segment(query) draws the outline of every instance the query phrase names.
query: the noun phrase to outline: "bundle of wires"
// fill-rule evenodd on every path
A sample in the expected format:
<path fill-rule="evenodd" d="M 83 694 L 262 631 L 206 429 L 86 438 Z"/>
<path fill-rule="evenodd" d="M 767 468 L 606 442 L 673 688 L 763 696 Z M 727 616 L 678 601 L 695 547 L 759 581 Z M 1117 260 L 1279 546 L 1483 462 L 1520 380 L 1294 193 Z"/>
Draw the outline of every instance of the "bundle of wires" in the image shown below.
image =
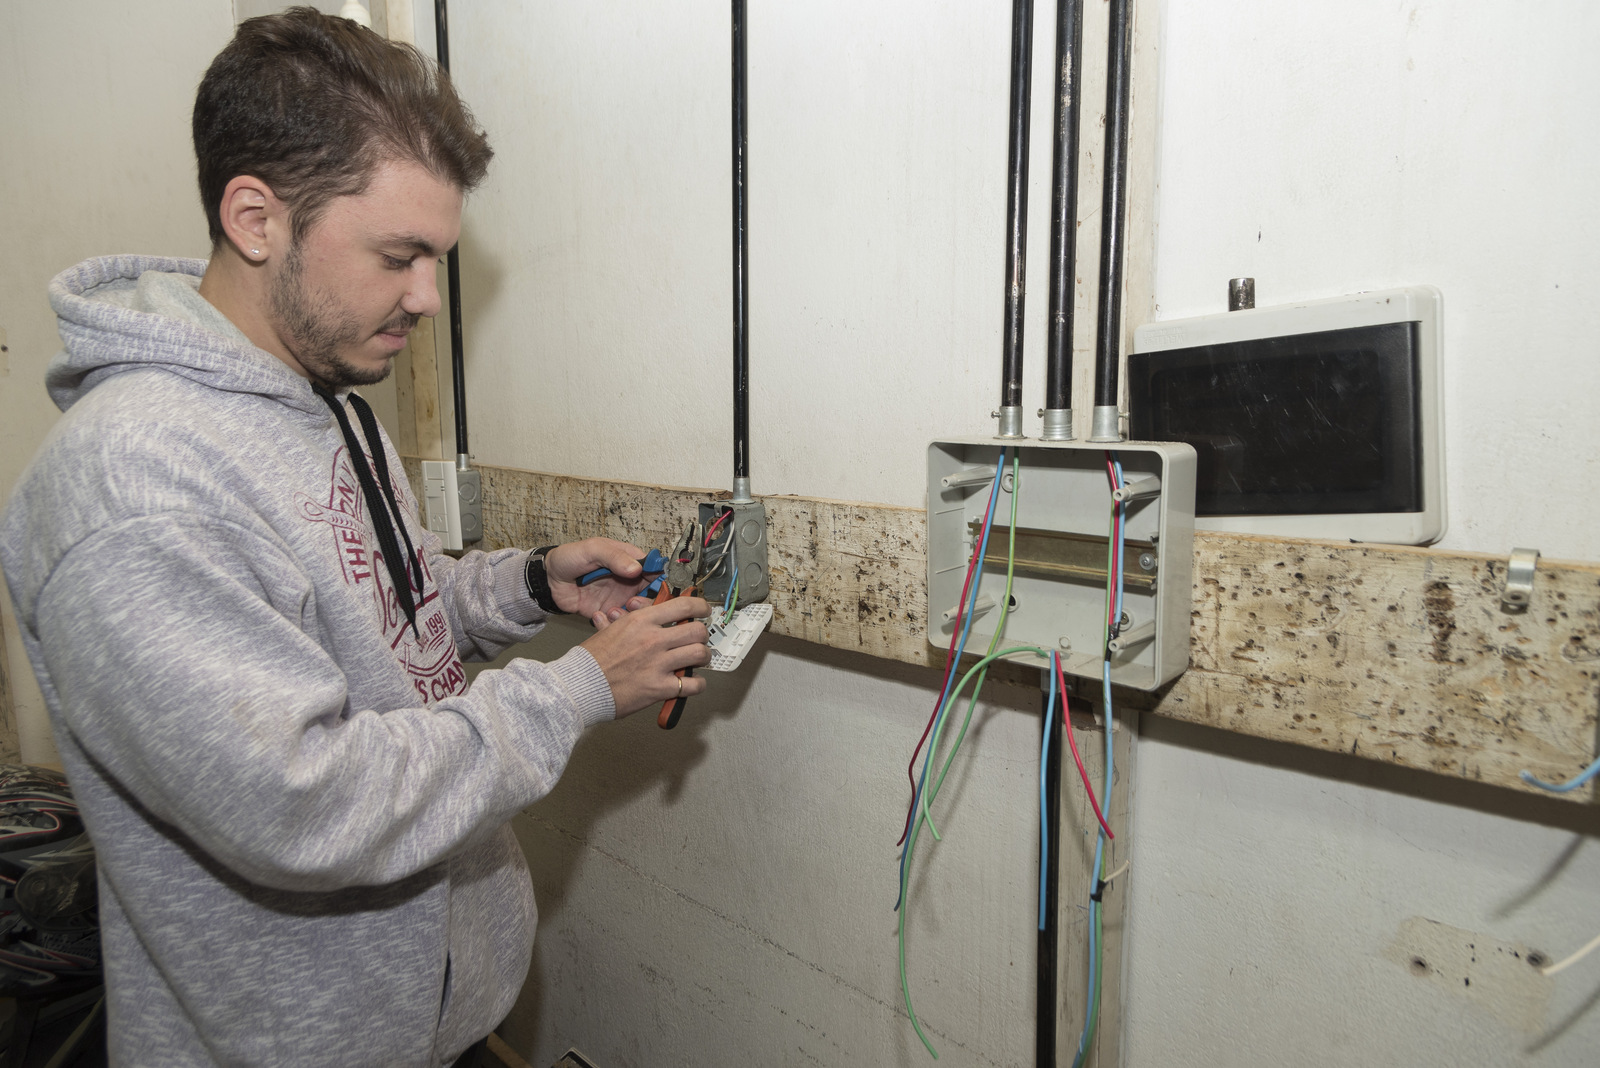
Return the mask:
<path fill-rule="evenodd" d="M 730 567 L 728 588 L 722 608 L 722 617 L 725 621 L 737 604 L 739 579 L 734 546 L 735 536 L 734 526 L 730 524 L 725 536 L 721 551 L 717 557 L 706 570 L 707 578 L 711 577 L 725 563 Z M 703 548 L 709 548 L 718 528 L 730 519 L 734 513 L 732 508 L 725 508 L 721 515 L 707 528 L 703 542 Z"/>
<path fill-rule="evenodd" d="M 1050 677 L 1046 681 L 1049 698 L 1040 757 L 1040 839 L 1039 910 L 1038 929 L 1042 931 L 1046 928 L 1046 881 L 1049 862 L 1048 841 L 1047 762 L 1051 739 L 1051 732 L 1058 694 L 1062 713 L 1062 730 L 1068 742 L 1089 802 L 1105 839 L 1114 840 L 1114 835 L 1110 828 L 1080 755 L 1071 728 L 1069 704 L 1059 654 L 1052 651 L 1050 658 Z"/>
<path fill-rule="evenodd" d="M 1085 1024 L 1074 1068 L 1080 1066 L 1093 1042 L 1099 1007 L 1100 902 L 1105 844 L 1114 838 L 1100 800 L 1109 798 L 1113 774 L 1109 641 L 1119 630 L 1123 607 L 1121 573 L 1123 550 L 1122 506 L 1114 502 L 1108 557 L 1107 612 L 1102 645 L 1104 649 L 1105 765 L 1102 791 L 1096 796 L 1072 734 L 1063 672 L 1058 654 L 1027 644 L 999 650 L 1015 574 L 1015 542 L 1017 499 L 1020 489 L 1020 456 L 1011 457 L 1012 493 L 1006 584 L 995 629 L 987 651 L 952 687 L 956 665 L 965 651 L 976 610 L 968 605 L 977 601 L 974 579 L 981 573 L 1009 450 L 1002 450 L 960 597 L 940 695 L 906 770 L 913 791 L 900 841 L 898 910 L 899 969 L 906 1010 L 920 1040 L 936 1060 L 939 1056 L 923 1029 L 912 1003 L 906 965 L 906 926 L 909 909 L 909 871 L 922 826 L 926 825 L 936 841 L 943 841 L 930 810 L 970 726 L 989 665 L 999 659 L 1028 652 L 1040 658 L 1053 673 L 1041 758 L 1041 836 L 1039 926 L 1043 930 L 1048 821 L 1044 764 L 1059 694 L 1062 724 L 1099 827 L 1092 880 L 1089 995 Z M 948 711 L 976 678 L 963 722 L 936 775 L 929 778 L 948 723 Z M 1113 491 L 1122 487 L 1121 463 L 1108 451 L 1107 468 Z M 925 742 L 927 746 L 920 775 L 914 771 Z"/>
<path fill-rule="evenodd" d="M 986 654 L 951 688 L 955 667 L 965 650 L 977 610 L 969 606 L 969 594 L 976 604 L 975 579 L 981 572 L 1009 449 L 1001 449 L 980 533 L 976 540 L 957 609 L 957 624 L 948 653 L 946 672 L 939 699 L 907 768 L 913 791 L 900 844 L 898 896 L 895 907 L 899 914 L 898 934 L 901 983 L 907 1011 L 918 1036 L 935 1060 L 939 1056 L 924 1031 L 913 1007 L 906 969 L 906 920 L 909 909 L 909 870 L 922 825 L 926 824 L 936 841 L 943 840 L 929 811 L 970 726 L 989 665 L 1001 658 L 1027 652 L 1048 660 L 1045 650 L 1030 645 L 999 650 L 1011 597 L 1015 571 L 1015 539 L 1017 500 L 1020 490 L 1020 454 L 1011 455 L 1011 500 L 1010 539 L 1005 590 L 997 605 L 997 622 Z M 964 720 L 936 776 L 929 778 L 948 722 L 948 711 L 976 676 Z M 920 776 L 914 776 L 913 770 L 926 742 L 927 748 Z"/>
<path fill-rule="evenodd" d="M 1102 689 L 1105 747 L 1103 786 L 1101 796 L 1109 801 L 1113 778 L 1113 712 L 1110 674 L 1111 662 L 1110 641 L 1120 630 L 1123 613 L 1123 591 L 1122 572 L 1124 547 L 1123 506 L 1113 496 L 1108 551 L 1107 609 L 1102 648 Z M 1102 899 L 1105 883 L 1102 879 L 1105 847 L 1110 838 L 1109 829 L 1103 824 L 1097 840 L 1091 877 L 1092 890 L 1089 905 L 1089 980 L 1087 986 L 1085 1021 L 1072 1068 L 1081 1068 L 1093 1044 L 1097 1028 L 1101 989 Z M 1112 493 L 1123 487 L 1121 461 L 1109 450 L 1106 454 L 1107 473 Z"/>

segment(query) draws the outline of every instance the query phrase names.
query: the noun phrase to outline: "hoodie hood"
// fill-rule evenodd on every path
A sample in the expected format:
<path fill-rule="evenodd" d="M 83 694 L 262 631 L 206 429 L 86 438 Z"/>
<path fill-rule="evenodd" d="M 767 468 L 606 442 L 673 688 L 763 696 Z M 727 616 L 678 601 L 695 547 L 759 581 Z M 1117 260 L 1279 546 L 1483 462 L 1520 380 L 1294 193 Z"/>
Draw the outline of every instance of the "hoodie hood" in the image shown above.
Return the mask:
<path fill-rule="evenodd" d="M 314 415 L 327 415 L 310 384 L 276 357 L 254 345 L 197 292 L 205 260 L 124 255 L 89 259 L 59 274 L 50 284 L 49 295 L 65 348 L 49 365 L 45 383 L 52 400 L 64 412 L 103 381 L 124 372 L 156 367 L 220 391 L 269 396 Z"/>

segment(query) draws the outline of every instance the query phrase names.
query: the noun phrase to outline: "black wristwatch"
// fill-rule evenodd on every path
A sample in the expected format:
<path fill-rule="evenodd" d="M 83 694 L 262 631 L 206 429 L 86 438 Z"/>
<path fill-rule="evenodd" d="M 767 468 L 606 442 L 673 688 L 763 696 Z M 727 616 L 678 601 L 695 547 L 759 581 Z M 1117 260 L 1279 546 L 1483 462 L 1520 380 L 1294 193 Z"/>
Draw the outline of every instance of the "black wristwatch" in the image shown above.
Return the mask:
<path fill-rule="evenodd" d="M 570 614 L 558 606 L 554 600 L 545 566 L 545 557 L 558 546 L 551 545 L 536 549 L 529 554 L 525 566 L 524 577 L 529 596 L 548 614 Z"/>

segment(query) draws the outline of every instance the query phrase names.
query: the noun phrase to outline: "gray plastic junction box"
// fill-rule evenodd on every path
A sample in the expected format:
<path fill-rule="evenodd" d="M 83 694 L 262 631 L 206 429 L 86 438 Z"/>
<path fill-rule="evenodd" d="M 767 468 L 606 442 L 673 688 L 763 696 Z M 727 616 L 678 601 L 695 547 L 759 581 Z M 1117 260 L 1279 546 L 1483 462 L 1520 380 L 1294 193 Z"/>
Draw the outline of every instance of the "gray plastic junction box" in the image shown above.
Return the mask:
<path fill-rule="evenodd" d="M 988 437 L 931 442 L 928 452 L 928 641 L 943 650 L 964 618 L 955 614 L 967 569 L 986 510 L 995 467 L 1005 449 L 1005 468 L 983 567 L 967 602 L 978 607 L 966 649 L 981 656 L 993 636 L 1005 589 L 1012 495 L 1017 494 L 1017 563 L 1001 648 L 1026 644 L 1060 652 L 1065 673 L 1098 680 L 1103 672 L 1107 550 L 1113 501 L 1106 461 L 1108 450 L 1120 460 L 1126 491 L 1124 572 L 1124 624 L 1110 661 L 1112 683 L 1149 692 L 1176 677 L 1188 666 L 1192 581 L 1196 451 L 1182 442 L 1004 442 Z M 1011 457 L 1020 456 L 1020 491 L 1011 485 Z M 1036 656 L 1019 654 L 1010 659 L 1033 666 L 1044 666 Z"/>

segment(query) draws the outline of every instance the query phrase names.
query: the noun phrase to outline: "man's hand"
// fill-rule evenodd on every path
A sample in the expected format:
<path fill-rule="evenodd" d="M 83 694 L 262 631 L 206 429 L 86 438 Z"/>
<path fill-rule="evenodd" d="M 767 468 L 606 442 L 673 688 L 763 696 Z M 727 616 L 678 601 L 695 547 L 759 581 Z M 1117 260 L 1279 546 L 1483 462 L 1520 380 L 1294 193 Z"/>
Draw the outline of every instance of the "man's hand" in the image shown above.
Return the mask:
<path fill-rule="evenodd" d="M 625 612 L 648 606 L 649 600 L 635 596 L 648 582 L 638 561 L 646 552 L 635 546 L 606 538 L 593 538 L 559 546 L 545 555 L 545 570 L 554 602 L 564 611 L 589 617 L 597 628 L 621 617 Z M 608 568 L 612 574 L 581 587 L 576 584 L 580 577 L 599 568 Z"/>
<path fill-rule="evenodd" d="M 675 672 L 681 668 L 706 666 L 711 660 L 706 627 L 695 619 L 709 614 L 708 602 L 698 597 L 677 597 L 660 604 L 629 612 L 612 623 L 600 612 L 595 624 L 601 630 L 582 644 L 597 661 L 612 690 L 618 718 L 681 694 L 686 697 L 701 693 L 707 685 L 703 677 L 682 678 L 680 687 Z"/>

